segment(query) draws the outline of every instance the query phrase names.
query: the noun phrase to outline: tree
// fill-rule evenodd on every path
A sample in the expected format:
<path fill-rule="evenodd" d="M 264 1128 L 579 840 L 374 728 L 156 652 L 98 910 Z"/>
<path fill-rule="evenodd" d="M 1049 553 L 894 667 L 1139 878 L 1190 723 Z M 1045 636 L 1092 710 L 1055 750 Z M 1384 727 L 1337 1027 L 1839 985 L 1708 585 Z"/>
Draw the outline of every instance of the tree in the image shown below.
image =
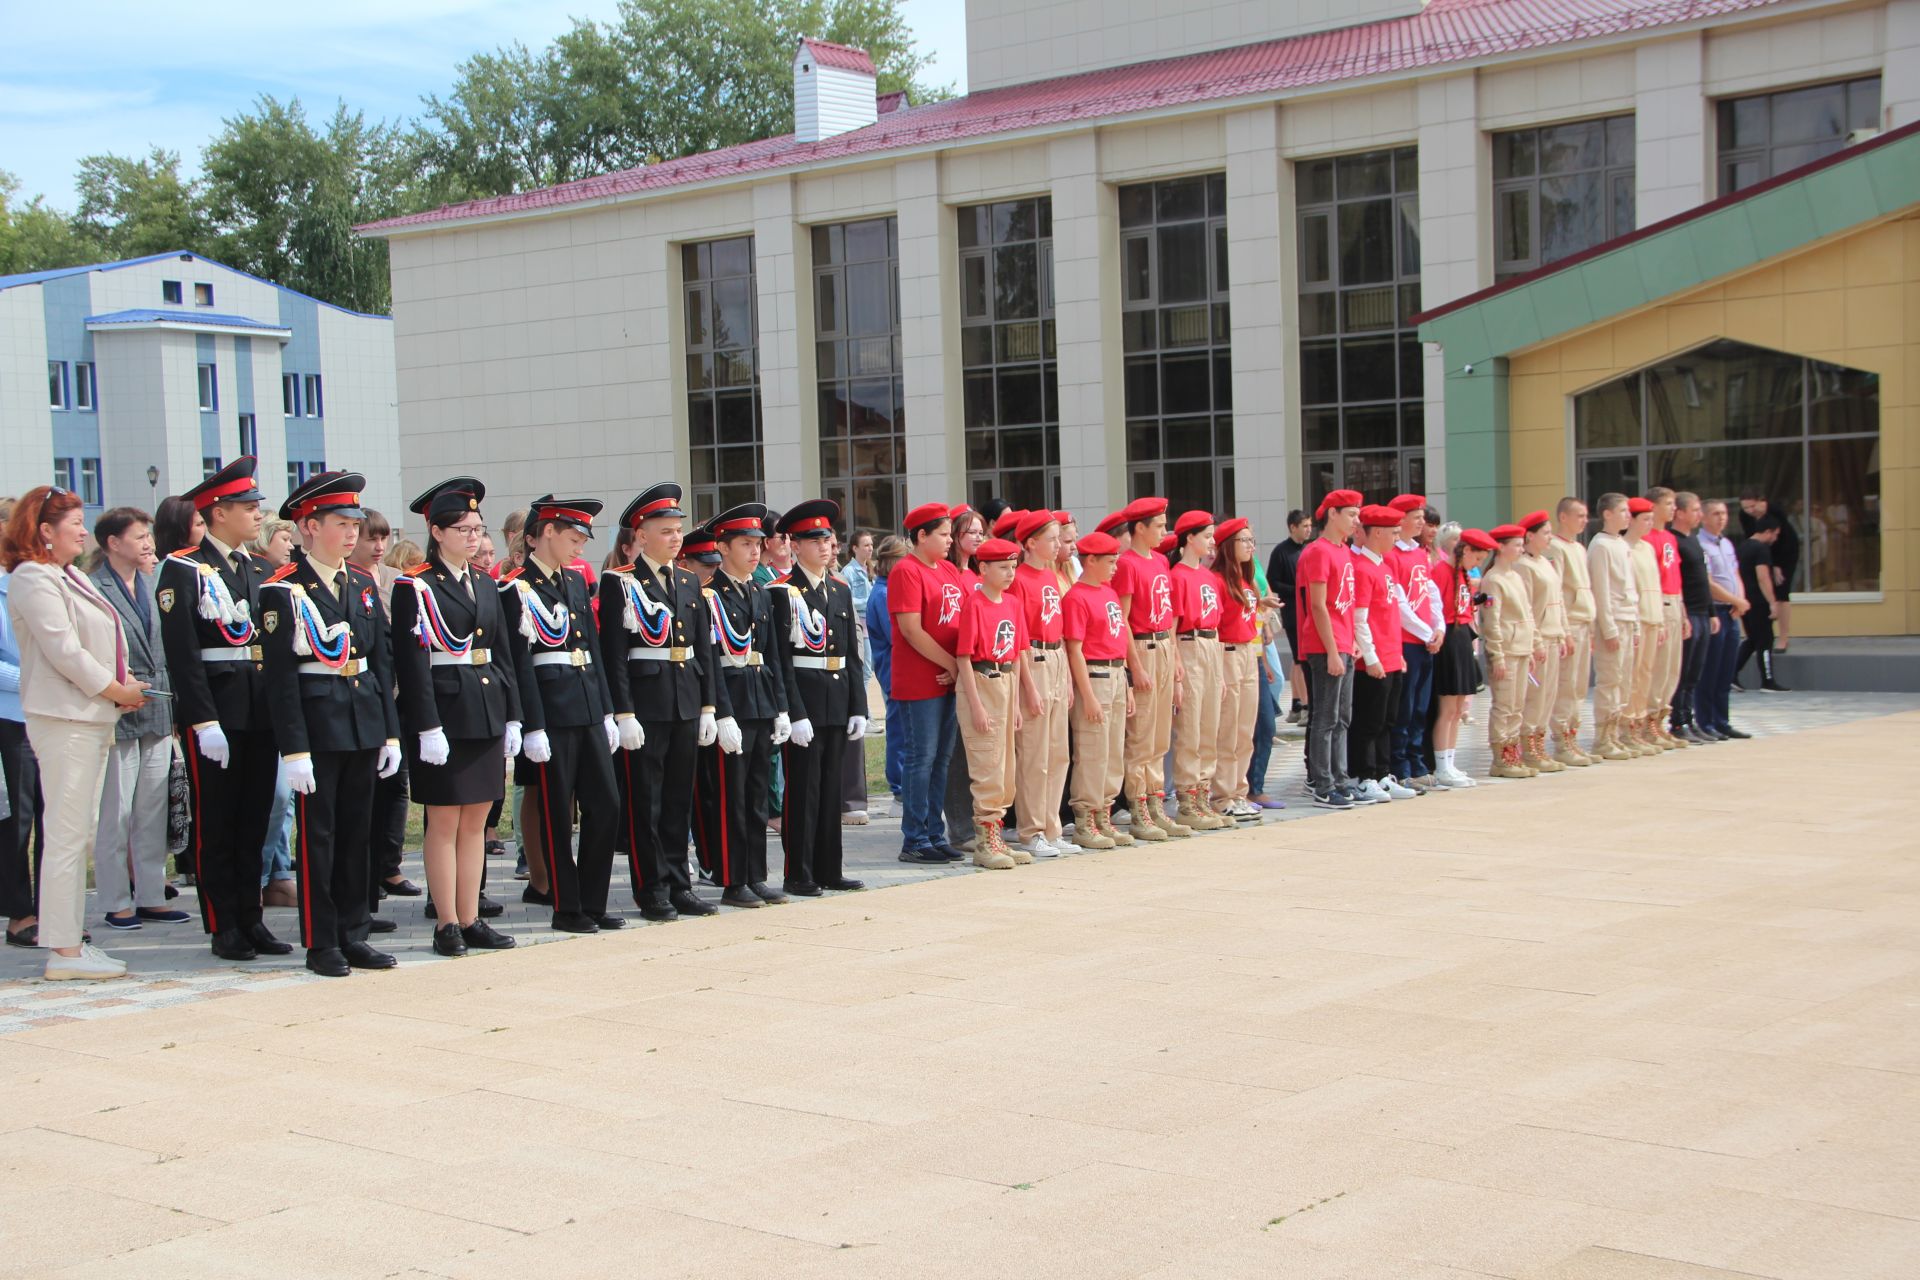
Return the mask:
<path fill-rule="evenodd" d="M 16 199 L 21 185 L 15 175 L 0 170 L 0 276 L 86 264 L 94 260 L 89 244 L 76 233 L 65 215 L 46 207 L 43 197 L 37 196 L 23 204 Z"/>
<path fill-rule="evenodd" d="M 182 250 L 204 252 L 209 234 L 193 186 L 180 180 L 180 155 L 155 148 L 145 160 L 133 160 L 111 154 L 83 157 L 76 183 L 80 202 L 72 224 L 76 234 L 94 243 L 97 260 L 125 259 Z"/>

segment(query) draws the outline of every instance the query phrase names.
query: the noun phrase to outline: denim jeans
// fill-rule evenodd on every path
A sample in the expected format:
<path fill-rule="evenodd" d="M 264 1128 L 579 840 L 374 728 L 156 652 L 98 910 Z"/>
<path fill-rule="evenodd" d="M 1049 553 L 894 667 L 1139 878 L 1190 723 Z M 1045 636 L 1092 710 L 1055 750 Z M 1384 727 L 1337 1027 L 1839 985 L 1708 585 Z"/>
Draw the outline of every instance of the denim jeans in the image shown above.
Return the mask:
<path fill-rule="evenodd" d="M 1425 746 L 1429 706 L 1432 700 L 1434 655 L 1421 643 L 1409 641 L 1403 644 L 1402 651 L 1406 666 L 1398 708 L 1394 711 L 1391 735 L 1392 772 L 1394 776 L 1403 779 L 1423 776 L 1427 771 L 1422 758 Z"/>
<path fill-rule="evenodd" d="M 1670 725 L 1676 729 L 1695 722 L 1695 691 L 1699 686 L 1711 640 L 1711 614 L 1707 612 L 1688 612 L 1686 616 L 1692 632 L 1683 642 L 1679 678 L 1674 695 L 1670 718 Z"/>
<path fill-rule="evenodd" d="M 903 793 L 906 757 L 910 731 L 902 709 L 904 705 L 889 697 L 886 700 L 886 728 L 884 754 L 884 770 L 886 782 L 896 802 Z"/>
<path fill-rule="evenodd" d="M 1730 728 L 1730 696 L 1735 664 L 1740 644 L 1740 628 L 1728 606 L 1716 605 L 1711 617 L 1719 622 L 1719 632 L 1710 636 L 1703 669 L 1694 696 L 1696 723 L 1705 727 L 1723 730 Z"/>
<path fill-rule="evenodd" d="M 1352 712 L 1354 669 L 1352 655 L 1342 655 L 1344 672 L 1338 677 L 1329 675 L 1327 654 L 1314 654 L 1307 659 L 1310 687 L 1307 763 L 1310 786 L 1316 793 L 1351 785 L 1352 779 L 1347 773 L 1348 729 Z"/>
<path fill-rule="evenodd" d="M 902 831 L 903 849 L 922 849 L 946 842 L 944 809 L 948 769 L 957 730 L 954 695 L 950 693 L 932 698 L 906 700 L 898 703 L 902 723 L 908 726 L 908 742 L 905 755 L 902 792 L 903 812 Z"/>
<path fill-rule="evenodd" d="M 1277 727 L 1279 690 L 1287 686 L 1283 677 L 1278 684 L 1263 678 L 1258 683 L 1254 737 L 1248 772 L 1248 795 L 1265 796 L 1273 742 Z M 1275 656 L 1275 647 L 1268 645 L 1268 668 L 1278 676 L 1284 669 Z"/>
<path fill-rule="evenodd" d="M 275 790 L 267 828 L 267 834 L 262 856 L 261 886 L 265 887 L 270 880 L 292 879 L 290 847 L 294 824 L 292 796 L 283 761 L 276 776 Z"/>

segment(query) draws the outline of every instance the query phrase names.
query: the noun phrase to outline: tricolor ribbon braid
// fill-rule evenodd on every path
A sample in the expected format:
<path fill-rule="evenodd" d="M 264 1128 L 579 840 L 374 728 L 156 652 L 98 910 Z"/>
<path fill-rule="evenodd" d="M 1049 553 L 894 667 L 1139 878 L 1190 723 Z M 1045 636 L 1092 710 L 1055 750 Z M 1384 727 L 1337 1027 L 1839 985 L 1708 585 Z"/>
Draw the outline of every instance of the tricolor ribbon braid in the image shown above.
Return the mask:
<path fill-rule="evenodd" d="M 292 646 L 296 655 L 309 656 L 329 667 L 341 667 L 346 663 L 350 647 L 351 620 L 347 618 L 331 624 L 326 623 L 306 591 L 298 585 L 289 582 L 280 584 L 288 591 L 293 618 Z"/>
<path fill-rule="evenodd" d="M 254 636 L 250 605 L 244 600 L 235 600 L 219 572 L 212 567 L 181 553 L 174 553 L 168 557 L 183 564 L 196 572 L 199 585 L 197 611 L 200 617 L 217 623 L 223 637 L 231 645 L 238 646 L 250 643 Z"/>
<path fill-rule="evenodd" d="M 753 636 L 751 620 L 743 632 L 735 628 L 717 593 L 709 596 L 709 604 L 714 623 L 714 637 L 725 656 L 742 657 L 751 651 Z"/>
<path fill-rule="evenodd" d="M 665 644 L 670 630 L 672 610 L 669 605 L 654 600 L 643 592 L 636 575 L 630 573 L 621 575 L 625 602 L 622 614 L 627 630 L 639 634 L 644 644 L 656 647 Z"/>
<path fill-rule="evenodd" d="M 433 589 L 416 577 L 404 576 L 399 581 L 409 583 L 414 587 L 418 603 L 418 618 L 413 630 L 422 647 L 430 652 L 437 650 L 459 657 L 467 655 L 472 650 L 472 635 L 456 636 L 445 620 L 437 602 L 437 596 Z"/>
<path fill-rule="evenodd" d="M 557 603 L 550 611 L 529 583 L 515 582 L 520 589 L 523 608 L 521 626 L 523 636 L 545 647 L 556 648 L 563 645 L 569 632 L 570 612 L 564 603 Z"/>
<path fill-rule="evenodd" d="M 793 608 L 793 620 L 791 628 L 791 642 L 797 647 L 801 647 L 814 654 L 823 653 L 827 647 L 825 620 L 819 613 L 813 611 L 799 588 L 789 586 Z"/>

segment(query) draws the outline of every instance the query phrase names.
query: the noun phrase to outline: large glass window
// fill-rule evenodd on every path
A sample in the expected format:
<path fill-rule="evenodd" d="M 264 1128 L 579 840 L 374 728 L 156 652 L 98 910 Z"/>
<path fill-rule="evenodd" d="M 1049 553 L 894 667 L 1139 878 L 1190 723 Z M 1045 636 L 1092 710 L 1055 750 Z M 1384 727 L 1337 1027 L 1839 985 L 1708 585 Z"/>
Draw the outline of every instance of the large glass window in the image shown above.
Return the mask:
<path fill-rule="evenodd" d="M 1805 547 L 1793 588 L 1813 592 L 1873 592 L 1880 588 L 1881 485 L 1879 379 L 1875 374 L 1721 339 L 1575 397 L 1575 441 L 1580 474 L 1589 484 L 1632 494 L 1658 484 L 1735 504 L 1745 492 L 1756 489 L 1791 520 Z"/>
<path fill-rule="evenodd" d="M 897 222 L 890 217 L 813 228 L 813 251 L 821 473 L 825 495 L 840 504 L 852 527 L 891 532 L 905 512 L 905 411 L 899 314 Z"/>
<path fill-rule="evenodd" d="M 1492 138 L 1497 279 L 1504 279 L 1557 261 L 1635 229 L 1635 128 L 1632 114 L 1494 134 Z"/>
<path fill-rule="evenodd" d="M 1299 314 L 1303 459 L 1309 508 L 1334 488 L 1353 488 L 1380 502 L 1400 491 L 1425 491 L 1423 350 L 1412 318 L 1421 310 L 1417 151 L 1404 147 L 1297 164 L 1296 168 L 1300 274 Z"/>
<path fill-rule="evenodd" d="M 1720 101 L 1717 106 L 1719 193 L 1724 196 L 1842 149 L 1853 129 L 1876 127 L 1880 123 L 1881 89 L 1879 76 Z"/>
<path fill-rule="evenodd" d="M 1060 506 L 1058 390 L 1055 359 L 1050 198 L 960 207 L 958 215 L 964 418 L 969 500 L 977 504 L 997 495 L 1021 509 Z"/>
<path fill-rule="evenodd" d="M 1121 187 L 1119 191 L 1129 496 L 1164 495 L 1174 509 L 1232 510 L 1234 505 L 1232 378 L 1224 174 Z"/>
<path fill-rule="evenodd" d="M 763 423 L 758 377 L 755 260 L 751 235 L 682 246 L 682 256 L 693 521 L 702 523 L 735 504 L 764 500 Z"/>

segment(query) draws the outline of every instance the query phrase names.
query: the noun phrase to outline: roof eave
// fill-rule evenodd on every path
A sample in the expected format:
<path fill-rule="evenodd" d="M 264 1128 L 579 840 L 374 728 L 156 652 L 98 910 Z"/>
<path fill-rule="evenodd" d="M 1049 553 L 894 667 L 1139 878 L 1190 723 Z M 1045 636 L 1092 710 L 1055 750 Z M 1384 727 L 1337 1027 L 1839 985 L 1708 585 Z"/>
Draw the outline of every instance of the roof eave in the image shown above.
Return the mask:
<path fill-rule="evenodd" d="M 291 341 L 292 329 L 281 326 L 245 326 L 193 320 L 183 317 L 179 319 L 163 319 L 132 321 L 88 321 L 85 325 L 86 331 L 94 334 L 161 330 L 165 331 L 245 336 L 273 337 L 283 341 Z"/>

